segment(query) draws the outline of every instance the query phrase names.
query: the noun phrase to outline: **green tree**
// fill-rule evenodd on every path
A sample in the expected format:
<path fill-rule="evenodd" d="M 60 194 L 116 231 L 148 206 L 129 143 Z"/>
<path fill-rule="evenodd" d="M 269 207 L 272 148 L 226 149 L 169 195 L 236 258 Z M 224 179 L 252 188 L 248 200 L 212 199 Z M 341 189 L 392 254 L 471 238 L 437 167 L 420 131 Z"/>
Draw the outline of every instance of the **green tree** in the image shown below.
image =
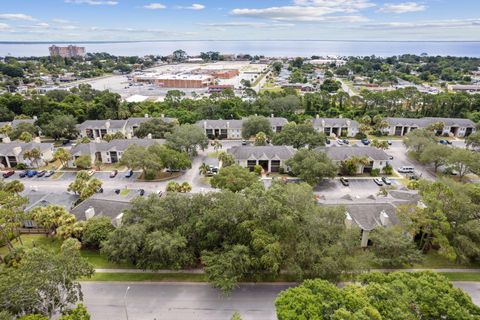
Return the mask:
<path fill-rule="evenodd" d="M 422 262 L 421 250 L 420 252 L 413 241 L 413 236 L 407 233 L 399 227 L 391 227 L 387 228 L 378 228 L 372 231 L 370 235 L 371 244 L 370 249 L 374 254 L 374 262 L 382 267 L 391 268 L 400 268 Z"/>
<path fill-rule="evenodd" d="M 134 131 L 134 135 L 140 138 L 144 138 L 151 134 L 153 139 L 164 139 L 167 132 L 168 133 L 172 133 L 176 124 L 172 122 L 167 122 L 160 118 L 153 118 L 140 124 L 140 126 Z"/>
<path fill-rule="evenodd" d="M 31 314 L 40 314 L 50 318 L 58 312 L 63 313 L 72 305 L 82 300 L 81 286 L 77 279 L 84 277 L 90 277 L 94 271 L 91 265 L 81 257 L 79 251 L 70 247 L 62 247 L 59 253 L 37 248 L 27 250 L 18 267 L 4 268 L 0 276 L 0 308 L 8 311 L 14 315 Z"/>
<path fill-rule="evenodd" d="M 423 163 L 428 164 L 432 164 L 434 167 L 434 171 L 437 172 L 439 167 L 445 165 L 452 150 L 450 147 L 435 143 L 431 143 L 425 147 L 423 151 L 420 155 L 419 160 Z"/>
<path fill-rule="evenodd" d="M 451 168 L 457 171 L 459 177 L 462 182 L 464 178 L 468 173 L 480 173 L 480 154 L 476 152 L 467 149 L 457 148 L 452 148 L 446 160 L 446 164 Z"/>
<path fill-rule="evenodd" d="M 51 120 L 46 124 L 41 127 L 43 134 L 57 140 L 63 137 L 66 138 L 71 138 L 75 137 L 78 133 L 76 128 L 77 120 L 71 115 L 67 115 L 61 114 L 59 115 L 55 115 L 52 120 Z"/>
<path fill-rule="evenodd" d="M 371 143 L 372 146 L 379 149 L 383 150 L 387 150 L 389 147 L 389 145 L 387 141 L 385 140 L 381 140 L 373 139 Z"/>
<path fill-rule="evenodd" d="M 99 249 L 102 242 L 108 239 L 109 234 L 115 229 L 112 224 L 110 218 L 106 217 L 94 217 L 86 221 L 81 239 L 83 245 L 92 248 Z"/>
<path fill-rule="evenodd" d="M 27 159 L 32 163 L 34 163 L 38 168 L 38 160 L 40 160 L 42 156 L 42 155 L 39 149 L 37 148 L 33 148 L 25 151 L 22 158 Z"/>
<path fill-rule="evenodd" d="M 67 211 L 63 207 L 55 205 L 51 205 L 46 207 L 39 207 L 35 208 L 31 211 L 31 215 L 34 221 L 40 226 L 49 230 L 50 234 L 54 235 L 58 233 L 59 228 L 74 224 L 76 221 L 75 216 Z"/>
<path fill-rule="evenodd" d="M 236 165 L 221 168 L 218 174 L 211 179 L 211 183 L 212 187 L 216 188 L 225 189 L 229 190 L 233 192 L 238 192 L 258 182 L 258 176 L 252 173 L 247 169 Z"/>
<path fill-rule="evenodd" d="M 226 152 L 220 152 L 218 155 L 218 160 L 222 163 L 222 167 L 226 167 L 234 165 L 236 162 L 234 156 Z"/>
<path fill-rule="evenodd" d="M 336 92 L 341 88 L 341 83 L 338 81 L 331 79 L 325 79 L 325 81 L 321 84 L 320 89 L 327 92 L 331 93 Z"/>
<path fill-rule="evenodd" d="M 59 319 L 60 320 L 89 320 L 91 319 L 87 309 L 83 304 L 79 304 L 76 308 L 66 311 Z"/>
<path fill-rule="evenodd" d="M 14 129 L 10 136 L 11 140 L 19 140 L 23 133 L 23 138 L 30 138 L 30 142 L 38 133 L 38 130 L 36 126 L 35 127 L 32 123 L 24 122 L 20 122 Z M 25 141 L 25 139 L 21 139 L 21 140 Z"/>
<path fill-rule="evenodd" d="M 297 149 L 307 147 L 310 149 L 313 149 L 320 146 L 324 146 L 326 138 L 325 134 L 315 131 L 311 125 L 305 124 L 301 124 L 289 123 L 283 127 L 281 131 L 273 135 L 272 144 L 277 145 L 285 145 L 292 146 Z"/>
<path fill-rule="evenodd" d="M 66 165 L 68 161 L 72 159 L 72 157 L 70 153 L 66 150 L 63 148 L 58 148 L 54 153 L 54 157 L 55 159 L 60 161 L 62 165 L 62 167 Z"/>
<path fill-rule="evenodd" d="M 337 174 L 338 168 L 335 163 L 332 162 L 324 152 L 319 152 L 305 149 L 301 149 L 290 159 L 285 163 L 290 167 L 293 174 L 313 186 L 318 184 L 323 178 L 333 178 Z"/>
<path fill-rule="evenodd" d="M 403 142 L 406 147 L 418 158 L 427 146 L 432 143 L 436 143 L 436 138 L 434 132 L 424 129 L 417 129 L 410 132 L 404 137 Z"/>
<path fill-rule="evenodd" d="M 480 131 L 478 131 L 468 136 L 465 140 L 466 146 L 469 148 L 476 149 L 480 147 Z"/>
<path fill-rule="evenodd" d="M 369 273 L 362 276 L 360 283 L 348 285 L 342 288 L 323 280 L 308 280 L 297 287 L 288 289 L 280 293 L 275 302 L 278 320 L 303 319 L 366 319 L 376 320 L 387 319 L 436 319 L 441 318 L 452 319 L 474 318 L 480 316 L 480 308 L 474 304 L 469 296 L 460 289 L 456 289 L 446 277 L 432 272 L 424 272 L 412 273 L 397 272 L 389 274 Z M 422 306 L 417 308 L 411 306 Z"/>
<path fill-rule="evenodd" d="M 242 127 L 242 136 L 244 139 L 248 139 L 251 137 L 256 136 L 259 132 L 263 132 L 267 137 L 271 137 L 273 133 L 269 120 L 265 117 L 261 116 L 250 116 L 243 122 Z"/>
<path fill-rule="evenodd" d="M 92 163 L 91 156 L 89 155 L 81 155 L 74 160 L 74 165 L 79 168 L 82 169 L 89 169 L 92 167 Z"/>
<path fill-rule="evenodd" d="M 122 132 L 118 131 L 113 134 L 107 134 L 103 136 L 103 140 L 109 142 L 113 140 L 122 139 L 126 139 L 126 138 Z"/>
<path fill-rule="evenodd" d="M 28 132 L 22 132 L 18 138 L 18 139 L 27 143 L 32 141 L 33 139 L 33 135 Z"/>
<path fill-rule="evenodd" d="M 255 140 L 254 142 L 255 146 L 263 146 L 267 145 L 267 137 L 264 132 L 260 132 L 255 135 Z"/>
<path fill-rule="evenodd" d="M 208 139 L 205 135 L 202 129 L 197 126 L 193 125 L 185 124 L 175 128 L 172 133 L 166 133 L 165 138 L 166 136 L 167 144 L 168 146 L 178 151 L 187 153 L 191 156 L 197 155 L 197 149 L 199 148 L 203 150 L 208 147 Z"/>
<path fill-rule="evenodd" d="M 68 186 L 68 191 L 72 191 L 79 195 L 81 200 L 84 200 L 90 197 L 94 194 L 100 189 L 102 185 L 102 181 L 96 178 L 91 177 L 86 171 L 81 171 L 77 173 L 75 180 Z"/>

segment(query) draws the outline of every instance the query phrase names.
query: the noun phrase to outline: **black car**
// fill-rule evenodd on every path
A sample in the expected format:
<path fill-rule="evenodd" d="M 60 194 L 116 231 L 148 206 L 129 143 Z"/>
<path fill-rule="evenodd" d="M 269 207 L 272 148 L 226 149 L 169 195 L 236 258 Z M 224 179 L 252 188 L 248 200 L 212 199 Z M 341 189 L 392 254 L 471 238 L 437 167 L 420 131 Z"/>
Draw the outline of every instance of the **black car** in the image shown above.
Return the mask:
<path fill-rule="evenodd" d="M 247 145 L 247 141 L 246 140 L 242 140 L 242 145 L 245 145 L 243 146 Z"/>
<path fill-rule="evenodd" d="M 96 193 L 103 193 L 104 191 L 105 190 L 101 187 L 99 187 L 96 191 Z"/>
<path fill-rule="evenodd" d="M 10 171 L 3 173 L 3 178 L 7 178 L 13 175 L 14 175 L 15 171 L 11 170 L 13 171 Z"/>
<path fill-rule="evenodd" d="M 342 140 L 343 143 L 348 145 L 349 144 L 349 140 L 345 139 Z"/>
<path fill-rule="evenodd" d="M 25 178 L 27 175 L 27 171 L 23 171 L 19 173 L 19 177 L 21 178 Z"/>
<path fill-rule="evenodd" d="M 139 189 L 139 194 L 140 196 L 144 196 L 145 192 L 145 190 L 143 189 Z"/>
<path fill-rule="evenodd" d="M 119 193 L 120 195 L 121 190 L 120 189 L 116 189 L 115 188 L 114 193 L 118 195 Z"/>
<path fill-rule="evenodd" d="M 331 142 L 328 138 L 325 140 L 325 144 L 329 145 Z"/>
<path fill-rule="evenodd" d="M 342 177 L 341 176 L 340 181 L 344 186 L 349 186 L 349 180 L 347 178 Z"/>
<path fill-rule="evenodd" d="M 129 178 L 133 176 L 133 170 L 128 170 L 126 174 L 125 175 L 126 178 Z"/>
<path fill-rule="evenodd" d="M 46 173 L 46 171 L 44 170 L 42 170 L 37 173 L 37 177 L 43 177 Z"/>

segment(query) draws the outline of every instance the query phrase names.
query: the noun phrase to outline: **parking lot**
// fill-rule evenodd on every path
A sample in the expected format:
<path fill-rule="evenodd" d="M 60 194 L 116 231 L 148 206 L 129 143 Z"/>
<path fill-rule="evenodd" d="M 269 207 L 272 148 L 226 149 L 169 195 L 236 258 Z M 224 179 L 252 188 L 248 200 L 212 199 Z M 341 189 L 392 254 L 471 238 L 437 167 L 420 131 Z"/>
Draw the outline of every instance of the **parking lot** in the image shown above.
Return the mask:
<path fill-rule="evenodd" d="M 333 179 L 323 180 L 319 185 L 314 188 L 314 193 L 318 196 L 320 196 L 326 200 L 339 200 L 343 197 L 348 195 L 355 199 L 366 198 L 373 195 L 376 196 L 381 188 L 370 178 L 349 178 L 349 186 L 345 186 L 341 183 L 339 179 Z M 398 188 L 402 186 L 396 180 L 392 179 L 392 186 L 393 186 Z"/>

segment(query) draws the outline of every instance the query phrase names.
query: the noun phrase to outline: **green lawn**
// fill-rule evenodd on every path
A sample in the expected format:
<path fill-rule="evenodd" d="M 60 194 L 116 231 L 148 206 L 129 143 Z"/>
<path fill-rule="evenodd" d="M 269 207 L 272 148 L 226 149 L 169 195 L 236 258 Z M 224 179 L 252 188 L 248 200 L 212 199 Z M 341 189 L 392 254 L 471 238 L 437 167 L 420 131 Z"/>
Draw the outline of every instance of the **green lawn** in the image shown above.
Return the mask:
<path fill-rule="evenodd" d="M 120 196 L 127 196 L 129 194 L 130 190 L 131 189 L 122 189 L 120 192 Z"/>
<path fill-rule="evenodd" d="M 452 281 L 471 281 L 480 282 L 480 273 L 468 272 L 470 273 L 439 273 Z"/>
<path fill-rule="evenodd" d="M 480 268 L 480 266 L 476 265 L 462 265 L 457 263 L 453 260 L 447 258 L 441 255 L 434 251 L 431 251 L 425 255 L 424 254 L 424 259 L 423 263 L 413 266 L 413 268 L 429 268 L 433 269 L 438 268 L 448 268 L 469 269 Z"/>
<path fill-rule="evenodd" d="M 90 278 L 83 281 L 135 281 L 139 282 L 144 281 L 173 281 L 196 282 L 206 282 L 207 280 L 205 274 L 196 274 L 180 273 L 166 274 L 144 273 L 96 273 Z"/>
<path fill-rule="evenodd" d="M 81 252 L 82 257 L 86 258 L 95 268 L 111 268 L 120 269 L 135 268 L 134 266 L 128 263 L 123 263 L 119 264 L 113 263 L 108 261 L 104 255 L 100 254 L 100 252 L 96 250 L 83 249 Z M 39 247 L 44 247 L 49 248 L 55 250 L 59 250 L 62 242 L 55 238 L 47 237 L 44 235 L 22 235 L 21 238 L 23 242 L 24 246 L 30 248 L 34 246 Z M 5 246 L 0 248 L 0 255 L 4 256 L 9 252 L 8 248 Z M 20 242 L 16 241 L 14 243 L 14 247 L 20 246 Z"/>

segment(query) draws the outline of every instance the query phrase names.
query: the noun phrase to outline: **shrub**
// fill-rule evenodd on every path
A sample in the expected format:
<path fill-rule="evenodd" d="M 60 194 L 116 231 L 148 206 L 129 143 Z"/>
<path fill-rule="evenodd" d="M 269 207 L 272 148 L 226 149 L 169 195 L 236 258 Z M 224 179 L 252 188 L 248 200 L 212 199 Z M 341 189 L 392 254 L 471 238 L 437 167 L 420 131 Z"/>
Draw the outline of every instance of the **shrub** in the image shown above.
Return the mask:
<path fill-rule="evenodd" d="M 383 169 L 383 173 L 387 175 L 392 175 L 393 173 L 393 167 L 389 164 L 387 164 Z"/>
<path fill-rule="evenodd" d="M 16 169 L 21 170 L 25 170 L 27 167 L 24 163 L 20 163 L 16 165 Z"/>
<path fill-rule="evenodd" d="M 263 170 L 262 166 L 258 165 L 255 165 L 254 169 L 254 173 L 258 175 L 261 175 L 262 170 Z"/>
<path fill-rule="evenodd" d="M 147 180 L 153 180 L 155 177 L 155 172 L 151 170 L 146 170 L 144 173 L 144 179 Z"/>
<path fill-rule="evenodd" d="M 285 172 L 285 169 L 282 167 L 279 168 L 279 173 L 282 174 L 286 173 Z"/>
<path fill-rule="evenodd" d="M 408 189 L 413 190 L 417 190 L 419 187 L 419 181 L 417 180 L 413 180 L 409 181 L 409 182 L 407 186 Z"/>
<path fill-rule="evenodd" d="M 355 139 L 361 140 L 362 139 L 366 139 L 367 137 L 367 135 L 365 133 L 359 132 L 355 135 Z"/>
<path fill-rule="evenodd" d="M 377 169 L 372 169 L 371 174 L 370 172 L 371 176 L 375 177 L 379 176 L 380 172 L 380 169 L 376 168 Z"/>

